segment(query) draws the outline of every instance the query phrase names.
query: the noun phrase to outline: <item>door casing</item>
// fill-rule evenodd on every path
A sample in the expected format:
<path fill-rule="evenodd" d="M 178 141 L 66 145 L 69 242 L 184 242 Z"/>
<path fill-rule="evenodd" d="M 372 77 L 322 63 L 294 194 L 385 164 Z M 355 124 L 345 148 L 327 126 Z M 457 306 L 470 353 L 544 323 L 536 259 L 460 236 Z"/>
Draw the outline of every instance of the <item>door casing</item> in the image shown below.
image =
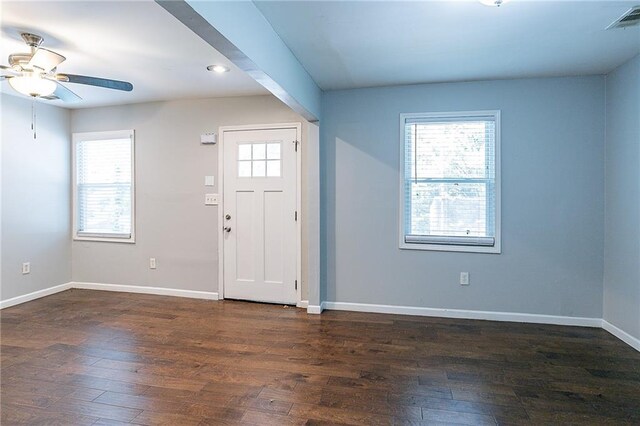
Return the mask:
<path fill-rule="evenodd" d="M 278 129 L 296 129 L 298 144 L 296 159 L 296 210 L 298 213 L 296 224 L 296 279 L 298 284 L 296 291 L 298 308 L 302 306 L 302 294 L 301 290 L 302 284 L 301 278 L 302 274 L 302 228 L 301 224 L 302 188 L 302 164 L 301 160 L 304 147 L 302 135 L 302 124 L 293 122 L 295 123 L 285 123 L 229 126 L 220 126 L 218 132 L 218 180 L 217 178 L 219 192 L 218 217 L 218 299 L 224 299 L 224 218 L 225 211 L 224 204 L 224 140 L 225 132 L 244 131 L 254 131 Z"/>

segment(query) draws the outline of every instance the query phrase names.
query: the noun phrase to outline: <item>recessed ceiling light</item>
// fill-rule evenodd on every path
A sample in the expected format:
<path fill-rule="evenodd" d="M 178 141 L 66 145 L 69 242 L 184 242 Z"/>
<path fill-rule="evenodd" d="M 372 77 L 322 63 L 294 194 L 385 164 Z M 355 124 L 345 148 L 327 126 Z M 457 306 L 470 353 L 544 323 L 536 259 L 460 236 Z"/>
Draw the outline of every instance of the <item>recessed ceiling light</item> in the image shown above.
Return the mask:
<path fill-rule="evenodd" d="M 218 64 L 213 64 L 215 65 L 211 65 L 207 66 L 207 70 L 222 74 L 222 73 L 229 72 L 230 70 L 230 68 L 226 66 Z"/>
<path fill-rule="evenodd" d="M 488 6 L 499 7 L 504 4 L 505 4 L 511 0 L 479 0 L 481 3 Z"/>

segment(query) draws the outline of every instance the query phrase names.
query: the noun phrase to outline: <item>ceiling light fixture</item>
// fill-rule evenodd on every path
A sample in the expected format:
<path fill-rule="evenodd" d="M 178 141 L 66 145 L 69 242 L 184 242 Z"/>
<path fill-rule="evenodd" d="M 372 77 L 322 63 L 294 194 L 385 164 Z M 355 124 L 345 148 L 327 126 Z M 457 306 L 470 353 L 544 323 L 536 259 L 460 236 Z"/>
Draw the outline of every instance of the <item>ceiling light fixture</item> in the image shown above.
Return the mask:
<path fill-rule="evenodd" d="M 207 70 L 210 71 L 212 71 L 220 74 L 231 71 L 230 70 L 230 68 L 226 66 L 218 64 L 214 64 L 216 65 L 211 65 L 207 66 Z"/>
<path fill-rule="evenodd" d="M 51 95 L 55 92 L 57 86 L 55 82 L 51 80 L 42 77 L 40 73 L 24 71 L 20 76 L 11 77 L 8 81 L 12 88 L 22 94 L 33 97 L 45 97 Z"/>
<path fill-rule="evenodd" d="M 504 4 L 505 4 L 511 0 L 479 0 L 482 4 L 488 6 L 499 7 Z"/>

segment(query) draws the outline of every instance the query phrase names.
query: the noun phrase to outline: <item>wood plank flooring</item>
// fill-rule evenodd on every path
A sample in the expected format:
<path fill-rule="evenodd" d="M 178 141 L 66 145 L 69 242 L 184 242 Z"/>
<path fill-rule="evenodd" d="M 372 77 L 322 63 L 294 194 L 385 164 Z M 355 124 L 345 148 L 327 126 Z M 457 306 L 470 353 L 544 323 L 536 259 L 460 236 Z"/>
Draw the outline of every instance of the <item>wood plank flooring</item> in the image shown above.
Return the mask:
<path fill-rule="evenodd" d="M 640 424 L 640 354 L 601 329 L 354 313 L 329 311 L 314 317 L 297 308 L 229 301 L 212 301 L 83 290 L 71 290 L 1 311 L 1 425 L 29 424 L 96 425 L 138 424 L 143 425 L 300 425 L 357 424 L 362 425 L 491 424 Z"/>

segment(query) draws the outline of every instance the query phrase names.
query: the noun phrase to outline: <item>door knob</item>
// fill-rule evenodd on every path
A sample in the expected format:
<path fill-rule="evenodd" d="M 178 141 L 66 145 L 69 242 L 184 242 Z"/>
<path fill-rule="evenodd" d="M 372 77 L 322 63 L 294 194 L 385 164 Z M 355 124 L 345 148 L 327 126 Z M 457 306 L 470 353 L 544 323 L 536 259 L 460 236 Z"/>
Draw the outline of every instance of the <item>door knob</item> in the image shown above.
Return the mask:
<path fill-rule="evenodd" d="M 230 214 L 226 214 L 225 218 L 226 220 L 230 220 L 231 219 L 231 215 Z"/>
<path fill-rule="evenodd" d="M 224 231 L 228 233 L 231 231 L 231 227 L 224 227 Z"/>

